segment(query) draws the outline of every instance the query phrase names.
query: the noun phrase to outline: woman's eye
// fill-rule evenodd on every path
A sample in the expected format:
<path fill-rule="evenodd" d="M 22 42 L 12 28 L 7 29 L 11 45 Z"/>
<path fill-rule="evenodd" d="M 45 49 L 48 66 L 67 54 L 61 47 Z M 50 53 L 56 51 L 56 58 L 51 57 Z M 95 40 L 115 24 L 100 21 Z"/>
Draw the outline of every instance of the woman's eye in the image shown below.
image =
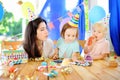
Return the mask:
<path fill-rule="evenodd" d="M 47 28 L 41 28 L 40 31 L 48 30 L 47 29 Z"/>
<path fill-rule="evenodd" d="M 39 30 L 42 31 L 44 31 L 44 29 Z"/>

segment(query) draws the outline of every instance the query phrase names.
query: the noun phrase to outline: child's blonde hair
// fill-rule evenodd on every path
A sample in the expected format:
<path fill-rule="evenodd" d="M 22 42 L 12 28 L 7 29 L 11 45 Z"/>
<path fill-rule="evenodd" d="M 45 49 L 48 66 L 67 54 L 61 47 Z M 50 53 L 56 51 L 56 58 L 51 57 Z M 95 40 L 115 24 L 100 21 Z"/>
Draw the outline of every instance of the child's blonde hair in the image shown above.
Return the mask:
<path fill-rule="evenodd" d="M 92 30 L 95 28 L 100 28 L 98 29 L 102 30 L 102 32 L 106 35 L 107 34 L 107 30 L 108 30 L 104 23 L 100 22 L 98 22 L 92 25 Z"/>

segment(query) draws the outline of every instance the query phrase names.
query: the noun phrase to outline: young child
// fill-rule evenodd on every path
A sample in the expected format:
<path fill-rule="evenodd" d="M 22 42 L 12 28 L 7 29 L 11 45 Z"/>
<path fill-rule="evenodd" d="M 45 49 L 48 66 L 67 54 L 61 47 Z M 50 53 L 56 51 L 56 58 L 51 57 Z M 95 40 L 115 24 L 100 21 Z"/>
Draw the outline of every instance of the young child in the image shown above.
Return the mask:
<path fill-rule="evenodd" d="M 88 54 L 90 54 L 94 61 L 95 60 L 99 59 L 103 59 L 107 56 L 106 55 L 110 53 L 109 41 L 107 39 L 106 41 L 107 30 L 106 26 L 101 22 L 97 23 L 95 23 L 92 27 L 92 35 L 86 42 L 84 50 L 85 56 Z"/>
<path fill-rule="evenodd" d="M 77 61 L 77 59 L 80 54 L 79 55 L 80 50 L 79 52 L 80 47 L 79 49 L 79 44 L 77 40 L 78 36 L 78 29 L 76 25 L 74 23 L 73 27 L 71 22 L 69 22 L 65 24 L 64 25 L 61 31 L 61 38 L 58 39 L 57 44 L 57 48 L 56 52 L 58 52 L 59 59 L 60 58 L 72 58 L 73 61 Z M 74 16 L 77 18 L 74 18 L 78 20 L 77 16 L 78 18 L 78 15 Z"/>

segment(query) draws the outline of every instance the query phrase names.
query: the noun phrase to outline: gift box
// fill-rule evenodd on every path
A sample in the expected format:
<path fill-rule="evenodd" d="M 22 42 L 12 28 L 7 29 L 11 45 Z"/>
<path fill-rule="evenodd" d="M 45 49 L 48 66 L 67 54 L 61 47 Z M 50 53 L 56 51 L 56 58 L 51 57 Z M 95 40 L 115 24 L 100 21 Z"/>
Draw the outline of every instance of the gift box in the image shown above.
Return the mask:
<path fill-rule="evenodd" d="M 3 40 L 2 45 L 1 54 L 2 52 L 1 57 L 1 63 L 4 64 L 14 64 L 12 65 L 16 64 L 27 63 L 28 61 L 28 56 L 25 52 L 23 48 L 22 43 L 21 41 L 4 41 Z"/>

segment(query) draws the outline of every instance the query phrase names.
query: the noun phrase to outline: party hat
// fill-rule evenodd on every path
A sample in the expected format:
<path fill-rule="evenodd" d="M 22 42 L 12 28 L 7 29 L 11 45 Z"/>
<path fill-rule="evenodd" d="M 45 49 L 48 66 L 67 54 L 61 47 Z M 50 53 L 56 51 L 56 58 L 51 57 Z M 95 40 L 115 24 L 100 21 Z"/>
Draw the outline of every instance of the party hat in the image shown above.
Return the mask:
<path fill-rule="evenodd" d="M 73 27 L 78 27 L 79 19 L 79 14 L 78 13 L 74 15 L 68 23 L 70 25 Z"/>

